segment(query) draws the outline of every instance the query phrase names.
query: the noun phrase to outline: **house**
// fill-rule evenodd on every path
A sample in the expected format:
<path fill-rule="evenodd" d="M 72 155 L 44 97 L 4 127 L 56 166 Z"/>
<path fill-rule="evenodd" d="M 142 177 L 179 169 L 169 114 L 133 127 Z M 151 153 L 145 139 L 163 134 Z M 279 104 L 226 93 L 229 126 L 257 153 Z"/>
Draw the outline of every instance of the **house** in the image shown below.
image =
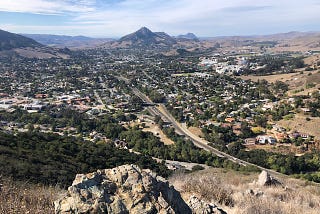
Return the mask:
<path fill-rule="evenodd" d="M 225 119 L 225 121 L 231 123 L 235 122 L 235 118 L 229 117 Z"/>
<path fill-rule="evenodd" d="M 259 135 L 258 137 L 257 135 L 257 139 L 256 137 L 258 143 L 261 144 L 270 144 L 272 145 L 276 143 L 277 141 L 274 137 L 263 135 Z"/>
<path fill-rule="evenodd" d="M 303 139 L 307 139 L 311 137 L 309 134 L 305 133 L 300 133 L 300 137 Z"/>
<path fill-rule="evenodd" d="M 290 133 L 289 136 L 291 139 L 295 139 L 299 137 L 300 137 L 300 133 L 298 132 L 292 132 L 294 133 Z"/>
<path fill-rule="evenodd" d="M 48 98 L 49 95 L 47 94 L 35 94 L 35 98 L 37 99 L 41 99 Z"/>
<path fill-rule="evenodd" d="M 24 110 L 26 110 L 30 113 L 36 112 L 40 112 L 44 107 L 43 105 L 39 104 L 28 104 L 24 105 Z"/>
<path fill-rule="evenodd" d="M 308 108 L 301 108 L 301 110 L 305 113 L 311 112 L 310 111 L 310 109 Z"/>
<path fill-rule="evenodd" d="M 9 94 L 5 93 L 0 93 L 0 97 L 4 98 L 9 96 Z"/>

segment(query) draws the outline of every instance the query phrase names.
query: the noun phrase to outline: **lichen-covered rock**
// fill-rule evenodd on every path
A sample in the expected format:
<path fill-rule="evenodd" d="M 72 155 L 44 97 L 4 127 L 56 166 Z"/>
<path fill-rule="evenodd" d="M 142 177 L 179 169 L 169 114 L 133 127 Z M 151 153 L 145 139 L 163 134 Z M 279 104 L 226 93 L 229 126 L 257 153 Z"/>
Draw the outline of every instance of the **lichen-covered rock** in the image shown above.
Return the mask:
<path fill-rule="evenodd" d="M 179 192 L 176 191 L 167 181 L 148 170 L 142 170 L 138 167 L 134 165 L 124 165 L 111 169 L 99 170 L 95 172 L 87 174 L 78 174 L 72 184 L 68 189 L 68 194 L 62 199 L 55 201 L 55 211 L 57 214 L 70 213 L 142 213 L 140 214 L 149 213 L 193 213 L 189 207 L 181 197 Z"/>

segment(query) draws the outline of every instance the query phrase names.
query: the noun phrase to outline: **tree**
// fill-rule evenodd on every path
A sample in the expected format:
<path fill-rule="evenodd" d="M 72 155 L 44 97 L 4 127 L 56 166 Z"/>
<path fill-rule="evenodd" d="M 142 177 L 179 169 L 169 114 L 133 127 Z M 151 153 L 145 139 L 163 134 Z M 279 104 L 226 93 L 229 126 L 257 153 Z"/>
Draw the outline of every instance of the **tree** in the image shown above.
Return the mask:
<path fill-rule="evenodd" d="M 158 103 L 163 103 L 165 101 L 165 97 L 164 95 L 159 93 L 158 91 L 154 90 L 152 90 L 149 95 L 149 97 L 153 102 Z"/>
<path fill-rule="evenodd" d="M 232 155 L 233 156 L 237 156 L 238 154 L 241 150 L 241 149 L 245 148 L 242 143 L 243 142 L 238 141 L 237 142 L 231 143 L 228 145 L 228 153 Z"/>
<path fill-rule="evenodd" d="M 254 120 L 257 125 L 265 128 L 267 124 L 267 120 L 265 116 L 261 115 L 257 115 L 259 116 L 255 116 L 254 119 Z"/>
<path fill-rule="evenodd" d="M 29 132 L 33 132 L 35 128 L 34 129 L 34 125 L 30 123 L 30 125 L 29 123 L 27 127 L 28 131 Z"/>

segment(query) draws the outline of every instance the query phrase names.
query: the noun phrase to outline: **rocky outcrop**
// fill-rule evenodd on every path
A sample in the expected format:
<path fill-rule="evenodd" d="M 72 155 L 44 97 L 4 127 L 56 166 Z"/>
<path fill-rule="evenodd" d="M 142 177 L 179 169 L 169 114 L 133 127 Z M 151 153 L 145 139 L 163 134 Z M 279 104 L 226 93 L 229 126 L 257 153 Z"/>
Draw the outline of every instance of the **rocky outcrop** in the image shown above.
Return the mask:
<path fill-rule="evenodd" d="M 193 195 L 192 195 L 188 201 L 189 202 L 187 202 L 191 209 L 192 209 L 192 213 L 197 214 L 227 214 L 223 210 L 219 208 L 214 204 L 205 202 L 206 201 L 201 200 L 197 197 Z"/>
<path fill-rule="evenodd" d="M 134 165 L 124 165 L 111 169 L 99 170 L 95 172 L 87 174 L 78 174 L 72 184 L 68 189 L 67 195 L 63 198 L 55 202 L 55 211 L 57 214 L 70 213 L 156 213 L 192 213 L 190 208 L 181 197 L 179 192 L 176 191 L 167 181 L 148 170 L 142 170 L 138 167 Z"/>
<path fill-rule="evenodd" d="M 282 183 L 277 180 L 277 179 L 272 177 L 267 171 L 262 171 L 259 176 L 258 181 L 258 185 L 263 186 L 280 185 L 282 186 Z"/>

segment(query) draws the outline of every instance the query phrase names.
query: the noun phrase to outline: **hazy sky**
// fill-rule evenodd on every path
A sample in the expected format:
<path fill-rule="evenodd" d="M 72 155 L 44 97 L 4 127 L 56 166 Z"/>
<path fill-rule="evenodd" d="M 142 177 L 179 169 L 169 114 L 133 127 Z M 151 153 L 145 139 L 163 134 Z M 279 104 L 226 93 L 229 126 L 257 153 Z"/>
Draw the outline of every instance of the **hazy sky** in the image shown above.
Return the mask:
<path fill-rule="evenodd" d="M 119 37 L 132 32 L 143 26 L 147 27 L 154 31 L 164 31 L 172 35 L 182 34 L 192 32 L 199 36 L 246 35 L 268 34 L 281 32 L 298 31 L 320 31 L 320 0 L 0 0 L 0 29 L 18 33 L 42 33 L 51 34 L 82 35 L 98 37 Z"/>

